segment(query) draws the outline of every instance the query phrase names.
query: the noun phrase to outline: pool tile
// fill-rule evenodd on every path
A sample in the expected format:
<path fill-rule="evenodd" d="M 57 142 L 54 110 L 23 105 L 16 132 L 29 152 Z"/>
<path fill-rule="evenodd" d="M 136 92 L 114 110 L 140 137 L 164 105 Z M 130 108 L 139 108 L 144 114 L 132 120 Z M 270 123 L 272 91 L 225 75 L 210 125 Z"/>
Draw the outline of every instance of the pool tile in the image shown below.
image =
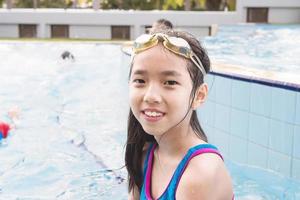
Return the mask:
<path fill-rule="evenodd" d="M 203 127 L 204 132 L 206 135 L 208 139 L 208 141 L 209 143 L 213 141 L 214 139 L 214 132 L 215 132 L 213 127 L 208 125 L 202 125 L 201 123 L 202 129 Z"/>
<path fill-rule="evenodd" d="M 242 164 L 247 164 L 247 149 L 248 151 L 247 145 L 247 141 L 243 139 L 236 137 L 232 135 L 230 135 L 229 148 L 229 155 L 231 160 L 238 162 Z"/>
<path fill-rule="evenodd" d="M 251 90 L 250 84 L 249 82 L 245 82 L 236 80 L 232 80 L 232 107 L 233 107 L 248 111 L 250 108 L 250 88 Z"/>
<path fill-rule="evenodd" d="M 295 119 L 295 125 L 296 123 L 299 127 L 300 125 L 300 92 L 298 92 L 296 96 L 296 105 L 295 112 L 296 110 Z"/>
<path fill-rule="evenodd" d="M 275 171 L 280 173 L 287 177 L 290 177 L 291 171 L 290 173 L 291 167 L 291 157 L 278 152 L 272 151 L 270 149 L 269 153 L 268 162 L 268 168 Z"/>
<path fill-rule="evenodd" d="M 264 116 L 269 117 L 271 110 L 271 87 L 263 85 L 252 83 L 251 85 L 250 104 L 250 111 L 254 113 L 259 114 Z"/>
<path fill-rule="evenodd" d="M 199 121 L 200 121 L 200 124 L 203 130 L 205 131 L 205 129 L 208 125 L 202 121 L 201 120 L 201 119 L 198 113 L 197 113 Z"/>
<path fill-rule="evenodd" d="M 284 89 L 274 87 L 273 89 L 272 87 L 272 95 L 271 118 L 280 120 L 285 122 L 294 123 L 295 115 L 295 114 L 296 92 Z"/>
<path fill-rule="evenodd" d="M 203 123 L 208 124 L 212 126 L 214 126 L 215 116 L 215 107 L 216 107 L 215 103 L 210 101 L 206 101 L 201 107 L 197 109 L 197 113 L 199 117 L 200 123 Z"/>
<path fill-rule="evenodd" d="M 293 152 L 293 157 L 300 159 L 300 126 L 294 126 L 294 135 L 293 144 L 294 142 L 293 147 L 294 145 Z"/>
<path fill-rule="evenodd" d="M 294 178 L 300 181 L 300 159 L 293 159 L 292 164 L 292 178 Z"/>
<path fill-rule="evenodd" d="M 268 147 L 269 133 L 269 119 L 265 117 L 252 114 L 250 114 L 249 127 L 249 140 L 255 143 Z"/>
<path fill-rule="evenodd" d="M 204 81 L 209 85 L 213 85 L 212 84 L 214 80 L 215 75 L 209 74 L 208 74 L 204 77 Z"/>
<path fill-rule="evenodd" d="M 249 113 L 247 112 L 232 108 L 231 111 L 230 128 L 230 133 L 236 136 L 238 136 L 245 139 L 248 139 L 248 135 L 249 119 Z"/>
<path fill-rule="evenodd" d="M 270 133 L 269 148 L 276 151 L 283 153 L 291 157 L 293 145 L 293 140 L 294 126 L 290 124 L 281 122 L 276 120 L 270 120 Z"/>
<path fill-rule="evenodd" d="M 215 101 L 220 104 L 230 106 L 231 104 L 231 82 L 232 80 L 228 78 L 224 78 L 222 77 L 216 76 L 215 80 L 216 92 L 216 97 Z"/>
<path fill-rule="evenodd" d="M 230 107 L 218 104 L 216 104 L 215 121 L 215 126 L 216 128 L 224 131 L 228 133 L 229 133 L 230 129 Z"/>
<path fill-rule="evenodd" d="M 216 97 L 216 86 L 215 81 L 216 77 L 217 76 L 213 75 L 208 74 L 205 78 L 205 81 L 208 85 L 208 100 L 210 100 L 215 101 Z"/>
<path fill-rule="evenodd" d="M 248 164 L 251 165 L 258 166 L 263 168 L 267 168 L 268 151 L 267 148 L 261 146 L 253 143 L 251 142 L 249 142 L 248 145 Z"/>
<path fill-rule="evenodd" d="M 221 153 L 223 156 L 223 154 L 225 155 L 229 155 L 229 134 L 220 130 L 216 129 L 215 128 L 215 132 L 214 135 L 215 133 L 214 142 L 213 140 L 212 144 L 215 144 Z"/>

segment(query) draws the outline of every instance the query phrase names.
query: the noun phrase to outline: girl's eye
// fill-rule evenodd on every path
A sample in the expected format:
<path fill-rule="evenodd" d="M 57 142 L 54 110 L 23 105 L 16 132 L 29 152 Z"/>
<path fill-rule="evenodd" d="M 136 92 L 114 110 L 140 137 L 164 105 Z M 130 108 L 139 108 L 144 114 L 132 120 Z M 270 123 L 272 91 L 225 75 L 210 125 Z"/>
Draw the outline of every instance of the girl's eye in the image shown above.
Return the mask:
<path fill-rule="evenodd" d="M 133 83 L 142 84 L 146 82 L 142 79 L 135 79 L 134 78 Z"/>
<path fill-rule="evenodd" d="M 171 85 L 169 86 L 177 85 L 179 83 L 173 80 L 168 80 L 170 81 L 166 81 L 165 84 L 166 85 Z"/>

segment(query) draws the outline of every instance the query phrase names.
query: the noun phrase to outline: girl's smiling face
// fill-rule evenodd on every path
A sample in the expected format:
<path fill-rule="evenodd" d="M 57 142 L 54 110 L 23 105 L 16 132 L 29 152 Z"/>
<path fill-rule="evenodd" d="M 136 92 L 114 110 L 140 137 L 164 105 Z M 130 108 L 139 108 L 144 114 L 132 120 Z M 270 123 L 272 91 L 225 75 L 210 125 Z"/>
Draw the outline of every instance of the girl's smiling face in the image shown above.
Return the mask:
<path fill-rule="evenodd" d="M 178 124 L 177 128 L 185 128 L 189 126 L 189 122 L 191 111 L 189 111 L 191 102 L 192 81 L 187 68 L 187 61 L 186 59 L 175 54 L 166 49 L 160 44 L 135 55 L 130 76 L 129 87 L 130 107 L 135 117 L 143 127 L 144 131 L 151 135 L 158 136 L 162 135 L 173 127 Z"/>

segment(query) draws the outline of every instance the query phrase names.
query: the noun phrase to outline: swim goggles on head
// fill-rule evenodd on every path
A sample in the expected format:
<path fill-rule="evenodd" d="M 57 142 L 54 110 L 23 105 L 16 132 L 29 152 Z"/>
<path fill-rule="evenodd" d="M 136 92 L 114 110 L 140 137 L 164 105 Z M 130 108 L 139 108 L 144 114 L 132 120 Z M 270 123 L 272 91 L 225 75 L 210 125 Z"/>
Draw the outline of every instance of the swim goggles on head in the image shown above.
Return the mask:
<path fill-rule="evenodd" d="M 140 36 L 134 41 L 133 48 L 133 54 L 132 56 L 148 49 L 158 44 L 159 40 L 159 39 L 163 40 L 162 45 L 166 48 L 176 54 L 184 57 L 191 60 L 199 69 L 202 72 L 203 76 L 206 75 L 206 71 L 197 55 L 193 52 L 190 46 L 187 41 L 182 38 L 178 37 L 169 36 L 165 34 L 161 33 L 157 33 L 155 34 L 144 34 Z"/>

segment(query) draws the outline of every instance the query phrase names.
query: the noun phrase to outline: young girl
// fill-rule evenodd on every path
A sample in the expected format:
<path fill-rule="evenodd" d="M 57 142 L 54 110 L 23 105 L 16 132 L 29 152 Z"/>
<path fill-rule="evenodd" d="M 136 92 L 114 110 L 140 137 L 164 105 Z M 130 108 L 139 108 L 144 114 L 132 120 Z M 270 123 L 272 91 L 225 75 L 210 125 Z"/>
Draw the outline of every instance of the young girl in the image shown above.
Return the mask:
<path fill-rule="evenodd" d="M 207 138 L 198 121 L 196 109 L 202 105 L 207 97 L 208 87 L 204 80 L 204 75 L 210 71 L 210 61 L 205 51 L 195 37 L 183 32 L 168 31 L 164 33 L 155 33 L 151 35 L 142 35 L 135 40 L 133 48 L 134 53 L 132 59 L 129 84 L 130 109 L 128 121 L 128 133 L 126 146 L 125 161 L 129 176 L 129 199 L 137 199 L 148 200 L 152 199 L 167 200 L 233 200 L 233 192 L 231 180 L 223 162 L 222 157 L 215 146 L 207 143 Z"/>

